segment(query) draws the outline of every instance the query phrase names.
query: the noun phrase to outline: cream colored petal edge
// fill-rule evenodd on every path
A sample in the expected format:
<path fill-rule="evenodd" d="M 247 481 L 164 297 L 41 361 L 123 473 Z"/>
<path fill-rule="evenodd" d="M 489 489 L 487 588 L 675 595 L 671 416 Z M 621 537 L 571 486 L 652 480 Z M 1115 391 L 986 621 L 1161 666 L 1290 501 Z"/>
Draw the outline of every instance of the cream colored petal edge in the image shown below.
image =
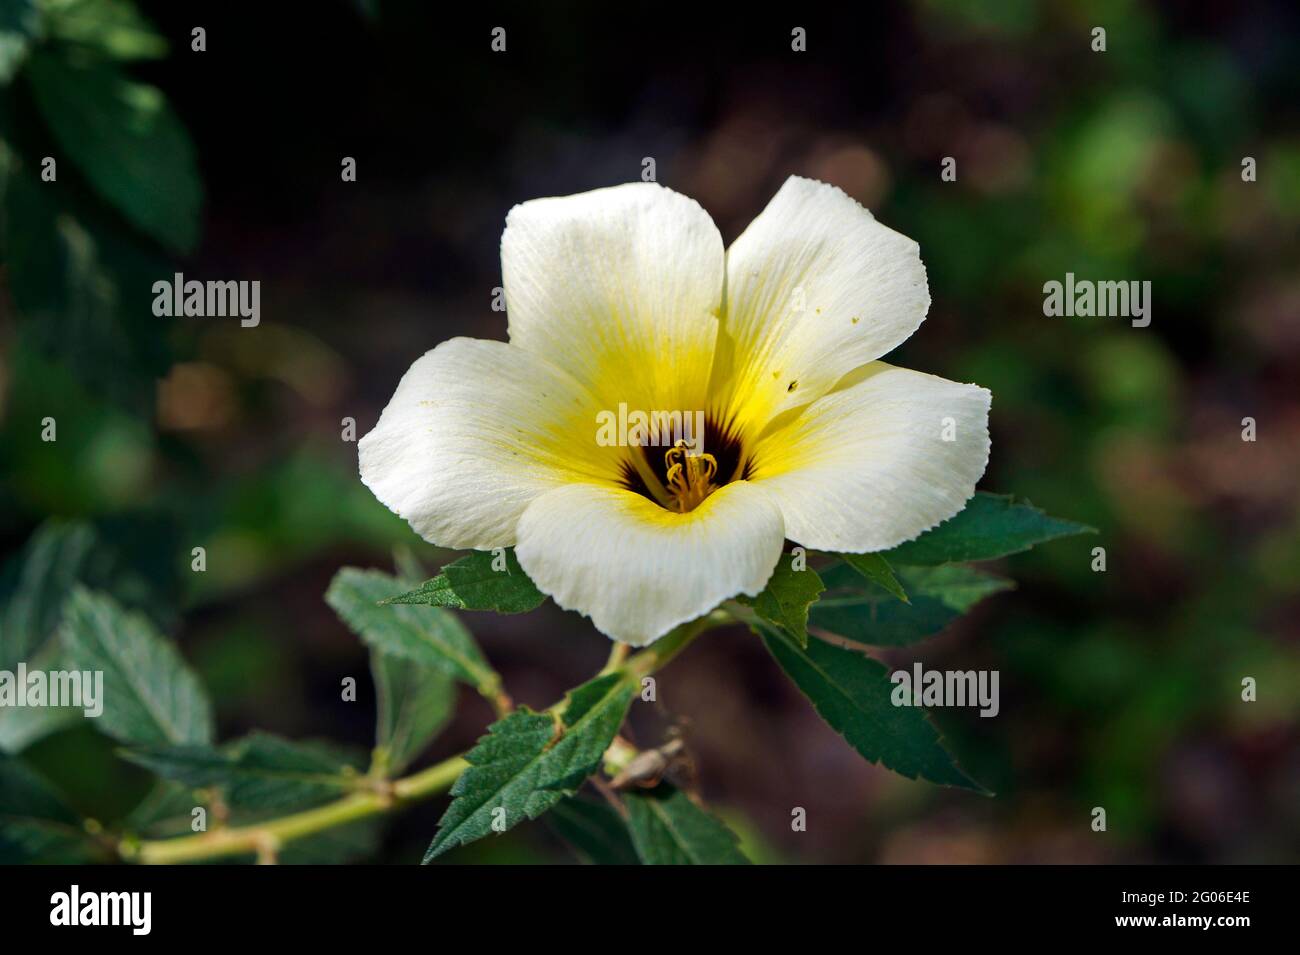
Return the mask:
<path fill-rule="evenodd" d="M 519 522 L 518 560 L 535 584 L 561 607 L 587 615 L 597 628 L 615 640 L 637 646 L 647 645 L 678 625 L 701 616 L 736 594 L 756 595 L 764 588 L 781 554 L 784 536 L 780 511 L 770 497 L 751 483 L 737 482 L 721 488 L 688 514 L 673 514 L 634 492 L 582 484 L 554 490 L 532 501 Z"/>
<path fill-rule="evenodd" d="M 441 547 L 483 549 L 514 544 L 517 520 L 529 503 L 550 488 L 576 481 L 617 479 L 616 450 L 596 446 L 596 401 L 566 374 L 518 348 L 502 342 L 459 338 L 446 341 L 413 363 L 374 428 L 357 444 L 361 479 L 382 503 L 405 519 L 425 539 Z"/>
<path fill-rule="evenodd" d="M 849 376 L 853 382 L 817 400 L 789 424 L 765 437 L 755 449 L 755 466 L 750 478 L 776 499 L 784 516 L 787 538 L 812 549 L 858 553 L 889 549 L 955 515 L 972 495 L 989 457 L 988 417 L 992 398 L 988 390 L 875 361 Z"/>
<path fill-rule="evenodd" d="M 802 405 L 826 393 L 844 373 L 881 357 L 907 339 L 922 324 L 930 304 L 926 274 L 916 242 L 879 223 L 870 212 L 838 188 L 812 180 L 792 176 L 726 254 L 727 285 L 723 340 L 719 347 L 719 380 L 731 382 L 732 396 L 728 402 L 739 425 L 753 434 L 779 412 Z"/>
<path fill-rule="evenodd" d="M 520 204 L 509 213 L 501 245 L 502 268 L 511 343 L 546 359 L 570 372 L 613 410 L 621 401 L 641 410 L 703 410 L 716 337 L 724 274 L 722 237 L 708 214 L 693 200 L 653 183 L 631 183 L 571 196 L 539 199 Z"/>

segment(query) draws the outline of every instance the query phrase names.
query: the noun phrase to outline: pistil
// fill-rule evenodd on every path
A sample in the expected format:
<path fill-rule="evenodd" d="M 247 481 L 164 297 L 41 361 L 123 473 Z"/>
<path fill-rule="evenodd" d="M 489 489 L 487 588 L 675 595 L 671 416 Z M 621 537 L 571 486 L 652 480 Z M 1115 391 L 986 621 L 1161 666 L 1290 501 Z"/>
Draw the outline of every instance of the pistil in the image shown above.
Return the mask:
<path fill-rule="evenodd" d="M 673 498 L 674 510 L 683 513 L 693 510 L 718 488 L 713 482 L 717 474 L 717 462 L 713 455 L 705 453 L 695 453 L 689 450 L 684 441 L 680 441 L 665 454 L 666 473 L 665 478 L 666 488 Z"/>

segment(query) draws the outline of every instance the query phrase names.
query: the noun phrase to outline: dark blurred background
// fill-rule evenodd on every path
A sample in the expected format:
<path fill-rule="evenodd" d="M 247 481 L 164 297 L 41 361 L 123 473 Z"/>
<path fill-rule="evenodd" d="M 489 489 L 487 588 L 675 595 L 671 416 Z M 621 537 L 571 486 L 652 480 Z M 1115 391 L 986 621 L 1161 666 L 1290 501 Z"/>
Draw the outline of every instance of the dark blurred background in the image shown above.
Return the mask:
<path fill-rule="evenodd" d="M 212 689 L 223 739 L 257 728 L 368 747 L 374 728 L 365 651 L 320 596 L 341 564 L 390 567 L 401 548 L 434 570 L 443 558 L 376 502 L 356 477 L 356 446 L 339 438 L 346 415 L 366 433 L 413 359 L 451 335 L 505 338 L 505 316 L 491 309 L 504 215 L 516 203 L 640 178 L 643 157 L 655 158 L 658 181 L 699 200 L 730 243 L 791 173 L 835 183 L 920 245 L 934 302 L 923 328 L 890 361 L 993 390 L 993 458 L 983 484 L 1101 530 L 1002 562 L 1019 586 L 893 662 L 1001 671 L 1001 715 L 941 710 L 935 718 L 966 768 L 998 793 L 992 800 L 910 781 L 867 765 L 815 715 L 753 638 L 741 631 L 712 634 L 661 675 L 659 719 L 637 711 L 636 742 L 656 744 L 672 722 L 684 727 L 704 794 L 764 862 L 910 862 L 1297 861 L 1300 852 L 1300 256 L 1300 32 L 1292 3 L 881 3 L 842 13 L 594 4 L 476 5 L 469 16 L 431 3 L 138 3 L 171 50 L 129 64 L 129 75 L 163 90 L 192 140 L 205 195 L 200 240 L 188 256 L 149 249 L 152 263 L 115 287 L 120 335 L 97 345 L 92 333 L 0 303 L 0 545 L 13 556 L 49 516 L 88 520 L 152 581 L 151 606 Z M 548 606 L 524 617 L 466 616 L 518 701 L 545 705 L 602 663 L 609 643 L 583 620 Z M 80 725 L 34 742 L 26 755 L 100 819 L 126 814 L 148 789 L 148 776 L 114 758 L 111 745 Z M 154 318 L 148 284 L 176 269 L 188 278 L 261 280 L 261 327 L 242 330 L 234 319 Z M 1042 284 L 1065 276 L 1152 281 L 1152 325 L 1042 315 Z M 457 861 L 569 861 L 542 823 L 449 855 Z M 416 862 L 436 829 L 440 800 L 400 816 L 370 860 Z M 472 743 L 491 713 L 467 692 L 459 716 L 426 758 L 448 756 Z M 108 214 L 95 227 L 124 243 L 147 245 L 130 223 Z M 364 688 L 359 703 L 340 702 L 338 681 L 352 674 Z M 208 572 L 190 573 L 190 547 L 207 547 Z M 7 121 L 24 129 L 21 76 Z M 791 807 L 808 809 L 808 832 L 790 832 Z M 1107 808 L 1109 832 L 1090 830 L 1092 806 Z M 58 442 L 41 442 L 39 421 L 57 418 Z M 807 53 L 791 52 L 792 27 L 807 28 Z M 507 28 L 507 52 L 490 51 L 492 27 Z M 340 181 L 342 157 L 356 157 L 358 181 Z M 1091 572 L 1091 548 L 1107 548 L 1107 572 Z M 942 157 L 957 159 L 957 182 L 940 181 Z M 1258 680 L 1258 702 L 1240 701 L 1245 676 Z M 207 52 L 190 50 L 192 27 L 206 28 Z M 1107 52 L 1090 49 L 1094 26 L 1107 29 Z M 1245 156 L 1257 160 L 1258 181 L 1241 181 Z M 1245 416 L 1257 420 L 1258 441 L 1241 441 Z"/>

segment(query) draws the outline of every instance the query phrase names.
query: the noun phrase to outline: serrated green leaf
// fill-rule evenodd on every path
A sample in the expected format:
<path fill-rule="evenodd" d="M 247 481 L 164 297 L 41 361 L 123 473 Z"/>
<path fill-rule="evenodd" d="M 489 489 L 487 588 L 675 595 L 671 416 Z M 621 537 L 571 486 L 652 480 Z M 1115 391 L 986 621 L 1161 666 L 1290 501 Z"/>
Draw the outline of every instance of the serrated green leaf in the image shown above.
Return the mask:
<path fill-rule="evenodd" d="M 16 759 L 0 756 L 0 864 L 30 863 L 34 862 L 63 864 L 89 861 L 95 854 L 79 815 L 71 809 L 45 780 Z"/>
<path fill-rule="evenodd" d="M 84 710 L 74 706 L 46 706 L 0 706 L 0 752 L 17 754 L 38 740 L 75 724 L 84 717 Z M 28 674 L 39 671 L 47 673 L 68 670 L 62 658 L 62 651 L 57 640 L 51 640 L 30 656 L 25 662 Z"/>
<path fill-rule="evenodd" d="M 123 820 L 122 827 L 125 831 L 145 838 L 166 838 L 193 833 L 193 810 L 198 807 L 209 808 L 209 801 L 194 788 L 168 779 L 159 779 L 146 795 Z"/>
<path fill-rule="evenodd" d="M 880 586 L 889 593 L 905 603 L 910 602 L 907 592 L 897 579 L 889 562 L 880 553 L 851 554 L 843 553 L 836 555 L 866 579 Z"/>
<path fill-rule="evenodd" d="M 402 591 L 401 581 L 379 571 L 344 568 L 335 575 L 325 599 L 341 618 L 372 648 L 443 672 L 485 692 L 499 685 L 500 679 L 487 663 L 472 636 L 456 616 L 438 607 L 385 606 L 382 601 Z"/>
<path fill-rule="evenodd" d="M 25 70 L 37 107 L 63 150 L 94 189 L 136 227 L 176 253 L 190 253 L 198 242 L 202 193 L 193 147 L 188 135 L 159 89 L 130 81 L 116 69 L 107 65 L 74 66 L 55 52 L 40 48 L 32 50 Z"/>
<path fill-rule="evenodd" d="M 62 616 L 64 601 L 80 576 L 94 543 L 94 534 L 87 525 L 48 523 L 36 531 L 19 557 L 7 563 L 0 584 L 0 670 L 14 672 L 19 662 L 25 662 L 29 670 L 49 671 L 63 669 L 59 662 L 60 649 L 53 635 Z M 0 707 L 0 751 L 16 753 L 38 739 L 81 718 L 81 711 L 71 707 Z"/>
<path fill-rule="evenodd" d="M 103 714 L 90 721 L 95 728 L 127 745 L 206 744 L 213 738 L 212 708 L 202 685 L 171 642 L 159 635 L 150 621 L 141 614 L 125 611 L 112 598 L 77 587 L 65 605 L 65 615 L 60 631 L 65 665 L 72 670 L 103 671 Z"/>
<path fill-rule="evenodd" d="M 77 581 L 94 542 L 93 531 L 85 524 L 62 524 L 51 522 L 37 530 L 19 558 L 7 563 L 0 585 L 0 669 L 12 670 L 19 661 L 26 659 L 52 635 L 62 618 L 64 601 Z"/>
<path fill-rule="evenodd" d="M 892 564 L 931 565 L 952 562 L 987 560 L 1024 551 L 1040 543 L 1063 537 L 1096 532 L 1088 526 L 1052 517 L 1025 501 L 1017 501 L 1014 497 L 977 492 L 960 513 L 936 527 L 883 554 Z"/>
<path fill-rule="evenodd" d="M 912 644 L 938 633 L 984 597 L 1014 587 L 1012 581 L 963 565 L 905 568 L 900 574 L 912 596 L 910 604 L 902 604 L 881 588 L 863 581 L 853 568 L 843 565 L 825 571 L 826 595 L 810 611 L 810 625 L 860 643 L 876 646 L 900 646 Z"/>
<path fill-rule="evenodd" d="M 578 796 L 559 801 L 544 818 L 551 829 L 572 848 L 581 861 L 599 865 L 634 865 L 640 862 L 631 840 L 627 825 L 619 813 L 606 804 Z"/>
<path fill-rule="evenodd" d="M 65 601 L 78 583 L 101 587 L 118 596 L 155 609 L 164 604 L 150 584 L 122 554 L 106 545 L 104 536 L 89 524 L 52 520 L 40 525 L 20 554 L 8 561 L 0 575 L 0 670 L 13 672 L 21 660 L 30 672 L 70 669 L 61 661 L 62 649 L 56 634 L 63 615 Z M 15 753 L 44 736 L 82 718 L 82 711 L 74 707 L 0 707 L 0 751 Z"/>
<path fill-rule="evenodd" d="M 831 727 L 841 734 L 863 757 L 910 778 L 922 777 L 939 784 L 983 790 L 960 770 L 940 743 L 940 737 L 921 709 L 895 706 L 890 702 L 893 689 L 886 667 L 861 653 L 838 647 L 815 638 L 803 649 L 778 630 L 760 622 L 759 633 L 768 650 Z"/>
<path fill-rule="evenodd" d="M 625 719 L 635 689 L 629 674 L 620 671 L 598 677 L 570 692 L 562 718 L 562 732 L 557 740 L 555 720 L 549 715 L 522 708 L 493 724 L 466 757 L 469 765 L 451 789 L 453 800 L 439 823 L 439 830 L 425 856 L 426 863 L 454 847 L 471 842 L 493 832 L 494 821 L 501 832 L 527 819 L 534 819 L 574 792 L 598 769 L 602 757 Z"/>
<path fill-rule="evenodd" d="M 448 849 L 480 838 L 491 831 L 492 812 L 502 807 L 507 814 L 501 821 L 506 827 L 522 818 L 535 818 L 568 794 L 544 787 L 540 781 L 539 765 L 555 735 L 555 725 L 550 716 L 521 708 L 489 726 L 487 733 L 465 757 L 471 765 L 458 778 L 451 791 L 453 801 L 439 823 L 439 830 L 424 858 L 425 864 Z"/>
<path fill-rule="evenodd" d="M 452 677 L 439 669 L 418 664 L 404 658 L 375 649 L 371 654 L 371 667 L 377 694 L 377 754 L 387 775 L 395 775 L 408 765 L 444 727 L 454 711 L 456 688 Z"/>
<path fill-rule="evenodd" d="M 534 609 L 546 599 L 521 568 L 512 548 L 504 551 L 504 569 L 495 568 L 500 558 L 490 552 L 476 551 L 444 567 L 439 575 L 427 581 L 418 588 L 389 598 L 387 604 L 419 604 L 456 609 L 510 613 L 523 613 Z"/>
<path fill-rule="evenodd" d="M 305 808 L 338 797 L 353 786 L 356 776 L 337 752 L 326 746 L 287 740 L 270 734 L 257 732 L 244 739 L 220 748 L 199 745 L 139 747 L 122 752 L 125 758 L 161 776 L 194 788 L 216 787 L 222 790 L 230 807 L 235 810 L 268 811 Z"/>
<path fill-rule="evenodd" d="M 958 613 L 965 613 L 982 600 L 997 593 L 1015 589 L 1015 581 L 972 567 L 952 564 L 927 567 L 911 567 L 904 574 L 907 585 L 917 593 L 934 598 Z"/>
<path fill-rule="evenodd" d="M 456 686 L 453 678 L 441 669 L 416 663 L 408 659 L 374 648 L 371 652 L 371 668 L 376 690 L 376 746 L 373 765 L 385 775 L 395 776 L 415 758 L 444 727 L 452 715 L 456 699 Z M 397 550 L 396 559 L 400 576 L 392 582 L 396 589 L 405 589 L 425 575 L 409 547 Z"/>
<path fill-rule="evenodd" d="M 325 742 L 295 741 L 259 731 L 226 747 L 237 772 L 222 788 L 233 811 L 259 817 L 308 808 L 337 798 L 353 786 L 358 775 L 355 763 L 341 748 Z"/>
<path fill-rule="evenodd" d="M 748 860 L 738 848 L 738 838 L 718 819 L 697 805 L 683 792 L 667 784 L 662 784 L 651 791 L 624 794 L 624 803 L 628 810 L 628 826 L 638 857 L 646 865 L 676 865 L 749 864 Z"/>
<path fill-rule="evenodd" d="M 819 575 L 810 568 L 795 571 L 793 555 L 783 554 L 765 588 L 755 597 L 739 596 L 738 601 L 753 608 L 760 616 L 788 632 L 802 646 L 806 646 L 808 639 L 807 629 L 809 609 L 825 588 Z"/>

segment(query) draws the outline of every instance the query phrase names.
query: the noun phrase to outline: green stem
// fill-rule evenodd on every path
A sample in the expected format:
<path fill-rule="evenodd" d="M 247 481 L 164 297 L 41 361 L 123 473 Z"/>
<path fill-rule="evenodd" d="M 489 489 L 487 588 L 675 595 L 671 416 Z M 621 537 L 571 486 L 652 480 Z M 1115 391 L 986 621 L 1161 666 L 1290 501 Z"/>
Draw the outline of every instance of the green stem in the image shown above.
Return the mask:
<path fill-rule="evenodd" d="M 390 811 L 397 806 L 419 801 L 447 790 L 468 764 L 458 755 L 419 772 L 372 790 L 353 793 L 333 803 L 253 825 L 223 828 L 195 835 L 123 845 L 120 850 L 124 858 L 150 864 L 161 864 L 199 861 L 231 855 L 277 852 L 285 843 L 332 828 Z"/>
<path fill-rule="evenodd" d="M 363 784 L 368 786 L 327 805 L 251 825 L 220 828 L 209 832 L 161 840 L 122 839 L 117 849 L 125 860 L 154 864 L 193 862 L 229 856 L 250 854 L 272 859 L 286 843 L 404 806 L 447 791 L 468 765 L 463 755 L 457 755 L 419 772 L 391 782 L 367 776 Z M 731 615 L 717 611 L 675 629 L 646 649 L 608 671 L 623 669 L 633 679 L 639 679 L 665 666 L 703 632 L 734 621 Z"/>
<path fill-rule="evenodd" d="M 654 643 L 648 648 L 630 659 L 625 666 L 628 672 L 636 677 L 643 677 L 664 667 L 692 642 L 699 635 L 708 630 L 734 622 L 733 617 L 722 610 L 717 610 L 698 619 L 679 626 Z"/>
<path fill-rule="evenodd" d="M 494 672 L 489 680 L 479 685 L 478 691 L 492 707 L 497 718 L 501 718 L 509 714 L 513 709 L 514 705 L 512 699 L 504 690 L 499 676 Z"/>
<path fill-rule="evenodd" d="M 624 643 L 614 642 L 612 646 L 610 654 L 605 665 L 600 672 L 602 674 L 608 673 L 618 669 L 623 665 L 627 658 L 630 651 L 630 646 Z"/>

